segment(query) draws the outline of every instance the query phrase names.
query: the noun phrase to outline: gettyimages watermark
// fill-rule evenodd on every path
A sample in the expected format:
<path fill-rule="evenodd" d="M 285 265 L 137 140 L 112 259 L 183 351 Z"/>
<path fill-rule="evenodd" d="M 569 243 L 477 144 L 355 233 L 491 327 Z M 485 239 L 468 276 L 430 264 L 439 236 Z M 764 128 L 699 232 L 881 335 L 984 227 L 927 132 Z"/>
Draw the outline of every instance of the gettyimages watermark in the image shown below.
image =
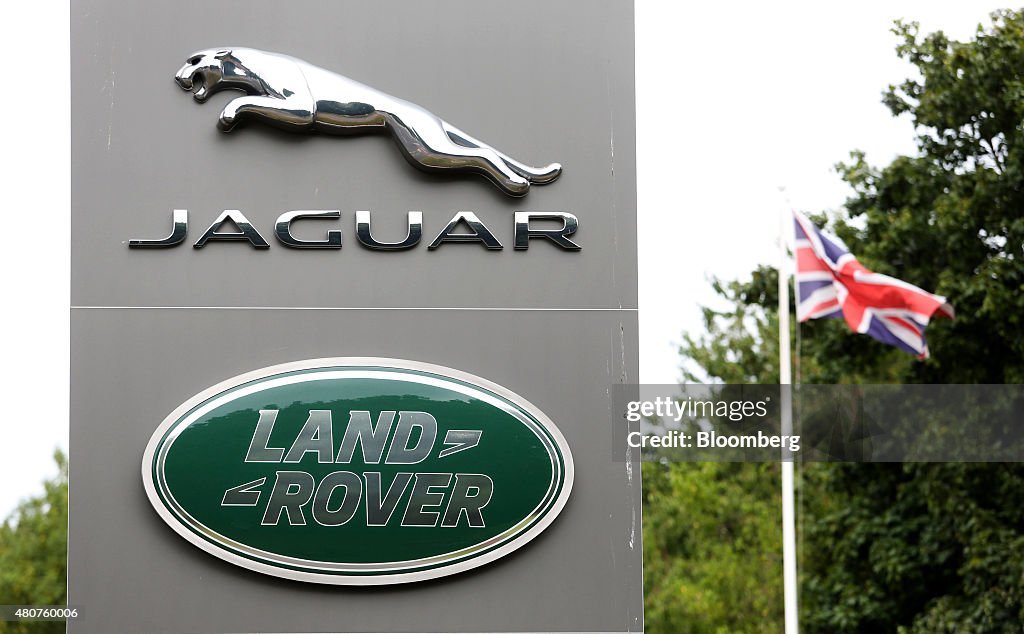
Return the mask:
<path fill-rule="evenodd" d="M 659 461 L 808 462 L 1024 462 L 1024 385 L 617 385 L 613 387 L 613 458 L 617 461 L 641 459 Z"/>

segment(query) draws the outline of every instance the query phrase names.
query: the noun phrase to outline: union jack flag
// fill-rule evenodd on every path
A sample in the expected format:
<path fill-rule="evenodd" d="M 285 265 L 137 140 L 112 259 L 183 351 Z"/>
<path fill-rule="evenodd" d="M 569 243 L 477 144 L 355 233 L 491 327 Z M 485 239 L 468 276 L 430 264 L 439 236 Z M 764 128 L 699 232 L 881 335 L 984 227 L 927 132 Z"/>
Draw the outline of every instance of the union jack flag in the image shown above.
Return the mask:
<path fill-rule="evenodd" d="M 797 300 L 797 317 L 800 322 L 818 318 L 844 318 L 852 331 L 868 335 L 882 342 L 915 354 L 920 358 L 927 358 L 929 353 L 923 332 L 934 314 L 954 318 L 953 308 L 944 298 L 897 279 L 873 272 L 864 267 L 839 239 L 821 231 L 803 215 L 794 210 Z"/>

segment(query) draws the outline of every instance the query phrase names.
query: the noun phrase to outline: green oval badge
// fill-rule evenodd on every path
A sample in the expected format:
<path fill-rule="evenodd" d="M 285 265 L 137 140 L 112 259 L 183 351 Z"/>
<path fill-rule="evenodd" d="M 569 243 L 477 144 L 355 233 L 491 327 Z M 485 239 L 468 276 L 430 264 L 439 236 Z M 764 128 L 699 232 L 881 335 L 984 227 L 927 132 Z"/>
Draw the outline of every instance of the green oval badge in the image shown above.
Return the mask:
<path fill-rule="evenodd" d="M 142 468 L 145 490 L 156 511 L 175 531 L 196 546 L 231 563 L 263 573 L 298 580 L 332 584 L 367 585 L 401 583 L 441 577 L 481 566 L 520 548 L 550 525 L 565 505 L 573 483 L 573 461 L 564 437 L 545 415 L 521 397 L 484 379 L 443 367 L 408 361 L 371 358 L 332 358 L 290 363 L 262 369 L 227 380 L 189 399 L 163 421 L 146 447 Z"/>

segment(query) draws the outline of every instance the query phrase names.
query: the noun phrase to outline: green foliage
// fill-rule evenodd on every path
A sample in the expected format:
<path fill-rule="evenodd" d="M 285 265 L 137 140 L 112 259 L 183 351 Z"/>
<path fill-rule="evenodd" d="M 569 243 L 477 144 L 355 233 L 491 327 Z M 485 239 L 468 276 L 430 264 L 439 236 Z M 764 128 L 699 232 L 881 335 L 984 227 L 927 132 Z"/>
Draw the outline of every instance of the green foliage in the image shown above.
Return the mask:
<path fill-rule="evenodd" d="M 884 101 L 895 115 L 907 114 L 918 127 L 919 156 L 898 158 L 881 170 L 867 165 L 860 153 L 838 168 L 856 194 L 846 203 L 846 216 L 866 223 L 860 232 L 841 220 L 836 229 L 866 265 L 950 297 L 959 314 L 955 322 L 939 322 L 928 329 L 934 358 L 928 364 L 909 364 L 900 379 L 906 382 L 1024 383 L 1024 267 L 1020 264 L 1024 251 L 1024 70 L 1024 12 L 1004 11 L 995 13 L 989 31 L 979 28 L 974 41 L 954 42 L 940 32 L 921 37 L 915 24 L 898 23 L 894 31 L 902 41 L 896 51 L 918 69 L 921 78 L 908 80 L 884 93 Z M 960 363 L 961 359 L 987 357 L 987 364 Z"/>
<path fill-rule="evenodd" d="M 781 523 L 779 469 L 777 464 L 713 463 L 662 464 L 654 462 L 643 464 L 644 502 L 645 631 L 652 634 L 696 634 L 700 633 L 773 634 L 779 631 L 782 615 Z"/>
<path fill-rule="evenodd" d="M 68 494 L 68 463 L 63 453 L 58 449 L 54 456 L 58 469 L 58 476 L 44 483 L 43 495 L 23 501 L 0 527 L 0 605 L 66 605 Z M 0 633 L 19 634 L 41 632 L 63 632 L 65 628 L 62 622 L 0 622 Z"/>
<path fill-rule="evenodd" d="M 856 373 L 872 381 L 947 383 L 1018 383 L 1024 381 L 1024 340 L 1021 317 L 1024 306 L 1024 126 L 1024 12 L 994 13 L 991 27 L 968 42 L 954 42 L 940 32 L 921 37 L 915 24 L 897 24 L 898 53 L 917 67 L 920 77 L 889 88 L 883 99 L 895 115 L 908 114 L 919 128 L 919 155 L 899 158 L 880 170 L 867 165 L 860 153 L 838 169 L 855 191 L 834 227 L 868 267 L 909 280 L 948 296 L 959 313 L 955 322 L 936 321 L 927 331 L 933 356 L 927 363 L 903 362 L 887 374 L 863 373 L 864 355 L 837 353 L 828 340 L 806 335 L 804 350 L 825 371 L 806 379 L 844 381 Z M 811 632 L 897 631 L 901 632 L 1024 632 L 1024 468 L 1018 464 L 912 464 L 904 465 L 813 465 L 804 473 L 805 508 L 803 611 L 805 630 Z M 863 222 L 859 231 L 849 221 Z"/>
<path fill-rule="evenodd" d="M 869 165 L 861 152 L 837 168 L 854 192 L 843 209 L 829 217 L 830 228 L 843 238 L 866 266 L 947 296 L 957 309 L 956 321 L 936 319 L 927 329 L 932 358 L 923 362 L 865 336 L 851 334 L 842 320 L 818 320 L 799 325 L 797 375 L 804 383 L 1024 383 L 1024 123 L 1024 11 L 1001 11 L 968 42 L 953 41 L 940 32 L 921 37 L 916 24 L 897 23 L 898 54 L 916 67 L 920 76 L 889 88 L 882 97 L 895 116 L 910 116 L 917 126 L 919 152 L 880 168 Z M 808 464 L 799 473 L 801 617 L 802 632 L 835 634 L 871 632 L 999 634 L 1024 631 L 1024 467 L 1020 464 Z M 747 280 L 714 285 L 733 308 L 725 311 L 705 311 L 706 335 L 685 338 L 680 353 L 709 376 L 726 381 L 768 382 L 777 381 L 776 273 L 762 266 Z M 661 597 L 668 583 L 698 583 L 687 592 L 697 596 L 743 579 L 708 581 L 685 576 L 709 564 L 691 551 L 669 551 L 657 545 L 680 536 L 669 532 L 673 521 L 663 518 L 645 528 L 645 538 L 664 559 L 646 567 L 649 573 L 673 576 L 673 582 L 649 580 L 649 631 L 752 631 L 766 618 L 740 603 L 749 620 L 717 615 L 698 629 L 681 630 L 686 604 Z M 717 474 L 696 473 L 693 465 L 676 465 L 650 476 L 656 491 L 677 479 L 706 478 L 693 486 L 717 490 Z M 731 465 L 740 480 L 760 470 L 762 465 Z M 675 521 L 684 522 L 697 509 L 681 499 Z M 730 510 L 735 501 L 721 498 L 720 507 L 701 510 L 715 517 Z M 661 514 L 650 501 L 644 517 Z M 764 570 L 777 568 L 777 561 L 767 561 Z"/>
<path fill-rule="evenodd" d="M 752 273 L 752 280 L 744 283 L 735 281 L 724 284 L 716 279 L 712 282 L 714 290 L 732 305 L 729 311 L 717 311 L 707 307 L 702 308 L 705 333 L 698 338 L 684 332 L 681 353 L 700 367 L 707 376 L 715 377 L 727 383 L 778 383 L 778 317 L 775 310 L 768 308 L 778 303 L 777 270 L 767 267 L 760 267 Z M 683 367 L 682 373 L 685 382 L 702 383 L 704 379 Z"/>
<path fill-rule="evenodd" d="M 908 634 L 963 633 L 1020 633 L 1024 617 L 1024 464 L 890 464 L 811 465 L 804 471 L 804 490 L 808 503 L 803 509 L 804 523 L 801 596 L 804 632 L 900 632 Z"/>

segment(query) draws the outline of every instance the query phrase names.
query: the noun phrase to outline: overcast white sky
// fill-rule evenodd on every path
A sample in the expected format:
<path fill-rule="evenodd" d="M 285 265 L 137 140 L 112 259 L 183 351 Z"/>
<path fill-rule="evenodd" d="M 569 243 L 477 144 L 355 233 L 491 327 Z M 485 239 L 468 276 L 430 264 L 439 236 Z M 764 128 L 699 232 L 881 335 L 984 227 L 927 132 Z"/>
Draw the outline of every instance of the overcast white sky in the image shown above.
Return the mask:
<path fill-rule="evenodd" d="M 913 128 L 908 118 L 894 119 L 880 101 L 882 89 L 909 76 L 912 67 L 895 56 L 896 37 L 889 30 L 897 17 L 920 22 L 923 33 L 941 29 L 959 39 L 969 39 L 992 10 L 1013 6 L 986 0 L 941 0 L 741 2 L 668 2 L 637 0 L 638 207 L 640 251 L 640 378 L 642 383 L 674 383 L 679 379 L 677 345 L 683 331 L 699 333 L 703 328 L 699 304 L 718 305 L 707 281 L 711 275 L 727 280 L 746 275 L 757 263 L 777 263 L 780 215 L 790 204 L 801 211 L 840 208 L 849 192 L 832 167 L 855 149 L 864 150 L 872 164 L 885 164 L 898 154 L 914 153 Z"/>
<path fill-rule="evenodd" d="M 890 22 L 900 17 L 918 20 L 925 30 L 941 29 L 965 39 L 992 9 L 1008 5 L 982 0 L 893 0 L 885 2 L 673 2 L 637 0 L 637 78 L 640 263 L 640 381 L 664 384 L 678 380 L 676 345 L 682 331 L 700 331 L 699 304 L 713 301 L 706 279 L 711 274 L 727 279 L 742 275 L 759 262 L 775 263 L 778 215 L 785 204 L 777 189 L 784 185 L 794 207 L 813 210 L 839 207 L 848 192 L 831 168 L 854 148 L 865 150 L 873 163 L 885 163 L 898 153 L 913 152 L 911 124 L 892 119 L 879 101 L 882 88 L 905 77 L 909 68 L 894 56 Z M 54 447 L 67 447 L 68 412 L 69 248 L 69 169 L 68 4 L 51 0 L 8 5 L 0 31 L 0 51 L 6 67 L 7 92 L 0 103 L 5 155 L 0 173 L 7 235 L 2 247 L 4 358 L 0 387 L 4 405 L 0 431 L 0 517 L 6 516 L 21 498 L 41 490 L 40 482 L 55 472 L 51 458 Z"/>

